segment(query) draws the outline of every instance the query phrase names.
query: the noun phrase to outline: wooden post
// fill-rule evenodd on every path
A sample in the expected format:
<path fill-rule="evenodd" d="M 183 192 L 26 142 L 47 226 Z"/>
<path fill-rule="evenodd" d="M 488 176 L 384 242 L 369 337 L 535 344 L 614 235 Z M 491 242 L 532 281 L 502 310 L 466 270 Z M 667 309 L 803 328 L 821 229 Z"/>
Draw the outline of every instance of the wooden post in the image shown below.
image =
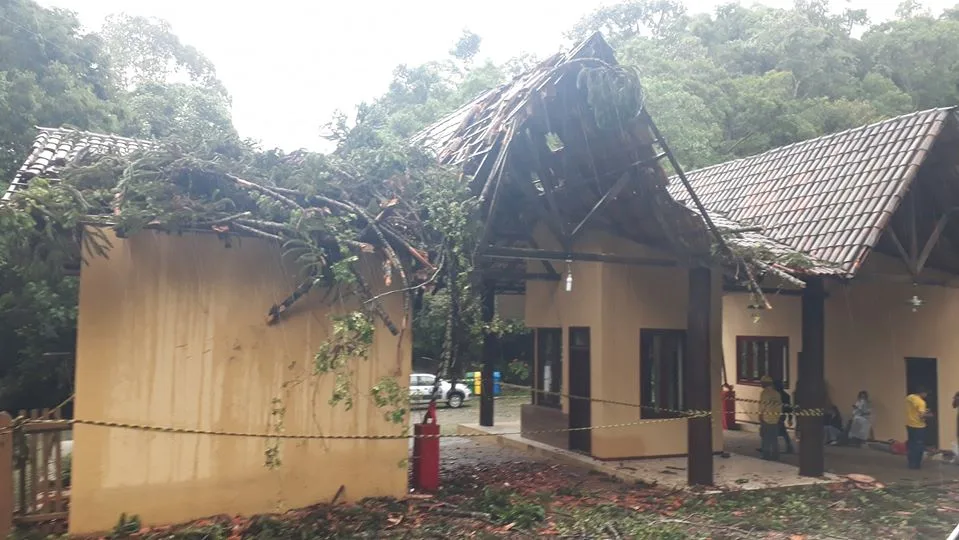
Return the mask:
<path fill-rule="evenodd" d="M 8 412 L 0 412 L 0 538 L 7 538 L 12 531 L 14 507 L 14 479 L 13 448 L 14 440 L 12 429 L 13 420 Z"/>
<path fill-rule="evenodd" d="M 684 383 L 685 409 L 696 411 L 712 411 L 711 355 L 710 344 L 710 320 L 712 296 L 711 291 L 711 273 L 709 268 L 694 267 L 689 269 L 688 278 L 688 307 L 687 340 L 684 371 Z M 698 416 L 687 419 L 688 447 L 688 484 L 693 485 L 713 485 L 712 428 L 712 416 Z"/>
<path fill-rule="evenodd" d="M 825 405 L 824 356 L 825 348 L 825 292 L 822 278 L 808 278 L 802 297 L 802 352 L 798 363 L 797 404 L 801 409 L 822 409 Z M 812 416 L 800 414 L 797 421 L 801 438 L 799 444 L 799 472 L 801 476 L 820 477 L 824 475 L 824 457 L 823 416 L 820 414 Z"/>
<path fill-rule="evenodd" d="M 497 337 L 492 331 L 485 331 L 482 352 L 483 361 L 481 375 L 480 426 L 490 427 L 494 426 L 494 362 L 496 353 Z M 495 307 L 495 287 L 493 281 L 484 281 L 482 291 L 482 319 L 485 325 L 489 326 L 493 322 Z"/>

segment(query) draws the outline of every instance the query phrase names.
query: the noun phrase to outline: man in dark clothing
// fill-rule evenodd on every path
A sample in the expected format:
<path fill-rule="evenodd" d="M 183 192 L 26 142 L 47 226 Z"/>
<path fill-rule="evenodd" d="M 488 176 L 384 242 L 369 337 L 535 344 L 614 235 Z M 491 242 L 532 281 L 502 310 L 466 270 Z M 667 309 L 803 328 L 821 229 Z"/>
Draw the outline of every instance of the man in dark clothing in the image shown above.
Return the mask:
<path fill-rule="evenodd" d="M 788 392 L 784 389 L 784 385 L 781 380 L 777 380 L 774 384 L 775 389 L 779 392 L 782 402 L 782 413 L 779 418 L 778 429 L 778 435 L 784 439 L 785 443 L 785 453 L 790 454 L 794 451 L 792 442 L 789 435 L 786 424 L 788 418 L 790 425 L 792 422 L 792 402 L 791 397 Z"/>

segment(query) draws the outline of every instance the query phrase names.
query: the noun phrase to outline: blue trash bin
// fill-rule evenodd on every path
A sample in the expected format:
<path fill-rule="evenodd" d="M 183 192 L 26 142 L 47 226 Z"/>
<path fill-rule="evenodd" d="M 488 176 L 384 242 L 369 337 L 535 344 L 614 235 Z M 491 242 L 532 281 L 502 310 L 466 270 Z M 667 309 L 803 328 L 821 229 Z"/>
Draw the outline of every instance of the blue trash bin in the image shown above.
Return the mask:
<path fill-rule="evenodd" d="M 493 393 L 495 397 L 501 394 L 501 383 L 500 385 L 501 377 L 501 373 L 497 371 L 493 373 L 494 377 L 494 389 Z"/>

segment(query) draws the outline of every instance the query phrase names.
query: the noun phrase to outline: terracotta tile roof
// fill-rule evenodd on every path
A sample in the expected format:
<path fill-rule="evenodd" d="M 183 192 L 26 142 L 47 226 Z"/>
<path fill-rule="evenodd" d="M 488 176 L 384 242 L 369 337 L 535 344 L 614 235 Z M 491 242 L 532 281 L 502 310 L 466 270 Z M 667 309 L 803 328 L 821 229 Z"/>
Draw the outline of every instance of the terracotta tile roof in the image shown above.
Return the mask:
<path fill-rule="evenodd" d="M 17 191 L 26 187 L 31 179 L 39 176 L 55 179 L 64 167 L 91 153 L 96 154 L 123 154 L 153 146 L 154 142 L 105 134 L 101 134 L 65 128 L 46 128 L 40 127 L 31 152 L 16 174 L 6 191 L 0 198 L 0 202 L 9 200 Z"/>
<path fill-rule="evenodd" d="M 831 265 L 840 271 L 808 270 L 813 274 L 836 273 L 849 277 L 854 275 L 868 253 L 877 243 L 886 224 L 899 205 L 917 171 L 954 108 L 941 108 L 918 112 L 877 123 L 775 149 L 753 156 L 686 173 L 694 190 L 710 212 L 718 212 L 739 223 L 761 227 L 762 233 L 770 238 Z M 689 197 L 679 180 L 673 178 L 668 189 L 676 199 L 685 202 Z"/>

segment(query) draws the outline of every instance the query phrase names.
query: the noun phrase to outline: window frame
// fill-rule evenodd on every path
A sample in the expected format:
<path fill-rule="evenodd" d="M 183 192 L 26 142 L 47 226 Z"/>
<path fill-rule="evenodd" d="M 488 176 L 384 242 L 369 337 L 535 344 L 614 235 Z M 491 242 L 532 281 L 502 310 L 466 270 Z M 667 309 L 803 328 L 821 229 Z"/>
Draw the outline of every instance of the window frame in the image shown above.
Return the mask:
<path fill-rule="evenodd" d="M 640 395 L 640 419 L 680 418 L 685 415 L 681 412 L 674 412 L 685 410 L 684 381 L 684 370 L 686 366 L 686 355 L 688 351 L 687 334 L 686 329 L 657 329 L 645 328 L 640 330 L 640 353 L 639 357 L 640 365 L 639 373 Z M 647 344 L 658 336 L 672 338 L 679 336 L 678 362 L 673 371 L 675 377 L 673 384 L 672 393 L 677 396 L 678 405 L 675 410 L 660 410 L 655 408 L 654 402 L 649 399 L 653 396 L 652 385 L 652 376 L 653 365 L 647 354 Z"/>
<path fill-rule="evenodd" d="M 771 343 L 782 347 L 783 355 L 780 367 L 782 371 L 781 381 L 784 389 L 790 389 L 790 347 L 788 336 L 770 336 L 742 335 L 736 337 L 736 384 L 747 386 L 761 386 L 761 378 L 767 374 L 775 380 L 778 378 L 769 373 L 773 370 L 759 366 L 758 358 L 748 359 L 755 364 L 750 365 L 744 357 L 744 348 L 758 342 L 765 342 L 767 346 L 767 362 L 769 353 L 768 347 Z M 755 376 L 743 376 L 750 371 L 754 372 Z"/>
<path fill-rule="evenodd" d="M 534 329 L 534 352 L 536 360 L 536 367 L 534 375 L 534 387 L 533 404 L 540 406 L 558 409 L 562 409 L 562 401 L 561 396 L 556 394 L 562 393 L 563 384 L 564 356 L 564 349 L 563 344 L 564 332 L 562 327 L 546 327 Z M 555 340 L 554 344 L 557 348 L 552 364 L 559 368 L 551 373 L 551 380 L 557 381 L 556 390 L 551 390 L 543 388 L 545 381 L 545 370 L 544 345 L 551 335 Z M 557 393 L 553 394 L 543 393 L 552 391 Z"/>

